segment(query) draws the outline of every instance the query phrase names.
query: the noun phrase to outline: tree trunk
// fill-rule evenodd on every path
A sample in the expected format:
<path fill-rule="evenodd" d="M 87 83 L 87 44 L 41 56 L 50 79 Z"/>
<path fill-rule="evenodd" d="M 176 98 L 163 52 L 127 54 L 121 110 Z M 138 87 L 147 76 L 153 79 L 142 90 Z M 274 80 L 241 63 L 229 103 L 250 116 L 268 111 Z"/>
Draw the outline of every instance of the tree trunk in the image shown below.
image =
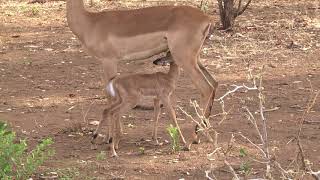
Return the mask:
<path fill-rule="evenodd" d="M 231 29 L 234 23 L 235 18 L 234 15 L 234 0 L 218 0 L 220 16 L 221 24 L 222 22 L 222 29 L 226 30 Z"/>
<path fill-rule="evenodd" d="M 242 7 L 241 6 L 242 0 L 238 0 L 238 8 L 234 8 L 235 0 L 216 0 L 218 1 L 220 16 L 220 20 L 222 25 L 222 29 L 225 30 L 231 30 L 234 23 L 236 17 L 240 15 L 246 10 L 248 6 L 251 2 L 251 0 L 248 0 L 246 4 Z"/>

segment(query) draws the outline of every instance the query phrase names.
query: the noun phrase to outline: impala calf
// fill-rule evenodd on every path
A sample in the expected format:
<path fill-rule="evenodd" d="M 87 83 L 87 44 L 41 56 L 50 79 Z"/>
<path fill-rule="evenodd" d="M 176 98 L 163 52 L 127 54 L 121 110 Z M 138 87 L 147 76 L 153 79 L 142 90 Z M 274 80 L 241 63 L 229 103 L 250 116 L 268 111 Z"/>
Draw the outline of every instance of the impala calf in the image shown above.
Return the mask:
<path fill-rule="evenodd" d="M 107 122 L 108 124 L 108 138 L 108 142 L 110 139 L 112 140 L 111 147 L 112 156 L 117 156 L 116 149 L 118 149 L 120 138 L 122 134 L 122 129 L 120 120 L 121 114 L 125 113 L 129 110 L 136 106 L 139 100 L 143 96 L 150 96 L 154 97 L 154 119 L 155 121 L 153 131 L 153 138 L 158 144 L 157 137 L 157 131 L 158 121 L 160 113 L 160 100 L 167 110 L 170 117 L 177 128 L 180 134 L 183 143 L 186 145 L 186 142 L 182 134 L 177 121 L 175 111 L 172 105 L 171 100 L 171 95 L 175 88 L 176 81 L 179 75 L 179 68 L 173 61 L 170 65 L 170 69 L 168 73 L 158 72 L 151 74 L 136 74 L 117 77 L 111 81 L 109 88 L 109 93 L 114 93 L 116 99 L 114 103 L 110 107 L 106 108 L 103 112 L 102 118 L 93 136 L 92 142 L 94 143 L 95 139 L 97 136 L 98 132 L 103 124 Z"/>

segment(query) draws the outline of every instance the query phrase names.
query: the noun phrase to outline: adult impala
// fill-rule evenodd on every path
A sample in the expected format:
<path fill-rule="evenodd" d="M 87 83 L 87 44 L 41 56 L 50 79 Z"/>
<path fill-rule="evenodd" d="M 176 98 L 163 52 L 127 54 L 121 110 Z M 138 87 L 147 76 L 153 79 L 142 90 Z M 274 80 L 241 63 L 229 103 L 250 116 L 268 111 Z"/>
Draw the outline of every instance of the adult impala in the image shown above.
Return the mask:
<path fill-rule="evenodd" d="M 115 77 L 117 72 L 117 62 L 121 60 L 136 60 L 145 59 L 164 52 L 170 51 L 172 55 L 174 62 L 186 72 L 191 78 L 193 83 L 201 93 L 200 105 L 205 111 L 205 116 L 209 117 L 218 83 L 199 61 L 199 55 L 204 41 L 209 32 L 211 25 L 211 19 L 201 11 L 195 8 L 187 6 L 162 6 L 131 10 L 92 12 L 87 11 L 84 6 L 83 0 L 67 0 L 67 19 L 69 27 L 86 48 L 89 54 L 96 57 L 101 60 L 104 72 L 104 80 L 110 94 L 114 95 L 112 91 L 112 84 L 109 84 L 111 79 Z"/>

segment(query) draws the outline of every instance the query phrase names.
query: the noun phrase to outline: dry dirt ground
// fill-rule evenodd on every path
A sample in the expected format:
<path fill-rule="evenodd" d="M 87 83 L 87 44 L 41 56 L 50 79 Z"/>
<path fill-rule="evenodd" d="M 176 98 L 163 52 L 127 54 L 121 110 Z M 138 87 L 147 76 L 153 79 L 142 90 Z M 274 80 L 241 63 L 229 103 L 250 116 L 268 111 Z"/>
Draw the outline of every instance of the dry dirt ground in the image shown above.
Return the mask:
<path fill-rule="evenodd" d="M 151 140 L 153 111 L 139 109 L 130 111 L 122 117 L 125 134 L 120 144 L 119 159 L 109 158 L 108 145 L 100 145 L 97 150 L 90 150 L 90 136 L 86 131 L 96 127 L 84 123 L 99 120 L 103 108 L 111 101 L 103 92 L 102 71 L 99 61 L 84 53 L 79 42 L 67 27 L 65 16 L 65 2 L 53 2 L 40 5 L 14 1 L 0 1 L 0 119 L 9 123 L 21 138 L 26 138 L 31 147 L 44 137 L 52 137 L 54 141 L 55 156 L 44 164 L 35 175 L 34 179 L 40 178 L 40 174 L 57 171 L 61 179 L 188 179 L 205 179 L 205 171 L 212 168 L 212 173 L 219 179 L 231 179 L 231 175 L 221 159 L 208 161 L 207 154 L 214 150 L 213 146 L 204 139 L 201 144 L 192 146 L 191 151 L 171 153 L 168 133 L 165 128 L 171 123 L 164 112 L 161 116 L 159 130 L 160 142 L 165 142 L 160 146 L 155 146 Z M 288 1 L 283 0 L 277 1 L 258 0 L 253 2 L 249 9 L 237 20 L 234 32 L 228 33 L 216 30 L 211 39 L 206 41 L 202 54 L 203 62 L 219 82 L 217 97 L 222 95 L 235 84 L 250 84 L 247 80 L 248 65 L 256 75 L 260 67 L 265 66 L 263 80 L 266 109 L 278 108 L 265 114 L 267 118 L 271 153 L 278 162 L 286 169 L 295 169 L 295 163 L 290 163 L 296 159 L 297 147 L 294 138 L 299 127 L 299 122 L 305 110 L 311 93 L 319 91 L 320 87 L 320 12 L 318 0 Z M 256 93 L 241 91 L 225 99 L 226 110 L 232 109 L 224 122 L 218 126 L 221 116 L 211 118 L 212 123 L 220 134 L 218 144 L 225 147 L 232 135 L 240 132 L 259 144 L 256 132 L 244 115 L 241 107 L 246 106 L 259 118 Z M 303 124 L 301 139 L 306 158 L 312 165 L 313 170 L 320 170 L 320 102 L 319 97 L 310 112 L 305 115 L 306 123 Z M 261 157 L 251 144 L 235 135 L 235 144 L 228 160 L 237 172 L 241 174 L 240 164 L 246 164 L 251 170 L 250 177 L 263 177 L 265 166 L 250 159 L 240 157 L 239 148 L 245 149 L 250 156 Z M 190 82 L 190 78 L 182 72 L 175 94 L 174 102 L 185 109 L 194 116 L 195 114 L 189 103 L 190 99 L 199 99 L 199 93 Z M 140 2 L 102 1 L 94 4 L 95 9 L 122 9 L 165 4 L 182 4 L 196 5 L 196 2 Z M 166 67 L 154 66 L 150 60 L 119 62 L 119 73 L 166 71 Z M 189 141 L 194 124 L 177 109 L 177 115 L 183 131 Z M 218 19 L 217 6 L 214 2 L 208 12 Z M 212 114 L 221 113 L 221 105 L 216 101 Z M 151 105 L 153 99 L 144 99 L 140 104 Z M 276 179 L 281 179 L 277 169 L 272 169 Z M 303 179 L 310 179 L 306 174 Z"/>

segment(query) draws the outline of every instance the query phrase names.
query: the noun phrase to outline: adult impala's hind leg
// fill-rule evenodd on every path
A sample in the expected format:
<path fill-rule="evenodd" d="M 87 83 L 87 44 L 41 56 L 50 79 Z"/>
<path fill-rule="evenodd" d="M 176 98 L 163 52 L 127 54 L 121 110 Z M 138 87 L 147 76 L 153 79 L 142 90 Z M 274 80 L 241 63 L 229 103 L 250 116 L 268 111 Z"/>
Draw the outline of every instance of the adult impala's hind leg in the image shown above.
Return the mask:
<path fill-rule="evenodd" d="M 213 94 L 214 88 L 209 79 L 206 78 L 206 72 L 200 69 L 199 64 L 199 56 L 201 48 L 208 33 L 211 25 L 205 22 L 199 26 L 200 21 L 196 23 L 192 24 L 193 23 L 185 24 L 189 26 L 188 28 L 181 28 L 178 23 L 171 26 L 167 35 L 168 42 L 168 46 L 174 61 L 180 67 L 182 67 L 191 78 L 193 83 L 201 93 L 201 97 L 200 104 L 206 113 L 207 107 Z"/>
<path fill-rule="evenodd" d="M 207 79 L 195 60 L 197 60 L 197 56 L 191 56 L 187 57 L 182 54 L 177 54 L 179 55 L 174 55 L 174 59 L 179 66 L 183 68 L 186 73 L 187 74 L 188 74 L 191 79 L 193 83 L 200 92 L 201 93 L 200 100 L 200 107 L 204 110 L 205 114 L 209 114 L 210 116 L 210 112 L 208 106 L 211 102 L 213 100 L 211 100 L 215 90 L 213 86 L 211 84 Z"/>
<path fill-rule="evenodd" d="M 208 100 L 210 100 L 207 105 L 203 105 L 208 108 L 206 108 L 206 112 L 204 112 L 204 116 L 208 118 L 210 116 L 214 101 L 215 95 L 218 85 L 218 83 L 214 78 L 208 71 L 201 63 L 198 58 L 198 65 L 208 81 L 210 82 L 213 87 L 214 88 L 210 99 Z"/>
<path fill-rule="evenodd" d="M 208 27 L 204 26 L 202 30 L 197 27 L 193 27 L 186 30 L 179 29 L 180 31 L 176 30 L 168 34 L 168 42 L 170 51 L 174 61 L 180 67 L 188 74 L 196 88 L 200 91 L 201 95 L 200 102 L 200 106 L 203 110 L 206 117 L 210 116 L 215 90 L 216 82 L 212 77 L 202 65 L 199 60 L 199 56 L 202 45 L 207 34 Z M 199 142 L 199 139 L 197 133 L 193 132 L 194 140 L 195 144 Z"/>

